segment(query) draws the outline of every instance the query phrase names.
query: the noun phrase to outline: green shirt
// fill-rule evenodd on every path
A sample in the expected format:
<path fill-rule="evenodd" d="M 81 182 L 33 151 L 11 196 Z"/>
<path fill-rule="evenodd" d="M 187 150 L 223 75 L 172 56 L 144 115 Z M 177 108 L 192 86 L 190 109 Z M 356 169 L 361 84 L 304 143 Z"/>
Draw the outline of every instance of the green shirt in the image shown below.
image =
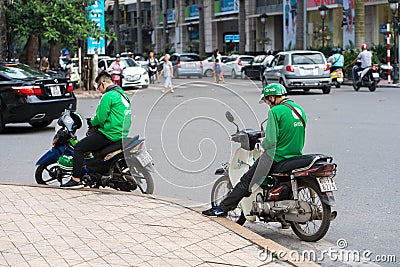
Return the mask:
<path fill-rule="evenodd" d="M 131 112 L 129 99 L 128 97 L 121 88 L 112 86 L 112 89 L 107 91 L 102 97 L 96 111 L 96 115 L 92 118 L 91 122 L 93 126 L 99 126 L 98 130 L 102 133 L 109 139 L 114 142 L 118 141 L 127 136 L 131 125 Z"/>
<path fill-rule="evenodd" d="M 281 161 L 281 160 L 297 156 L 302 155 L 302 150 L 304 146 L 305 138 L 305 129 L 301 121 L 291 109 L 284 105 L 280 104 L 271 108 L 268 114 L 268 121 L 266 127 L 266 135 L 263 144 L 267 154 L 277 162 Z M 302 107 L 290 100 L 284 101 L 295 108 L 302 116 L 306 123 L 306 115 Z"/>

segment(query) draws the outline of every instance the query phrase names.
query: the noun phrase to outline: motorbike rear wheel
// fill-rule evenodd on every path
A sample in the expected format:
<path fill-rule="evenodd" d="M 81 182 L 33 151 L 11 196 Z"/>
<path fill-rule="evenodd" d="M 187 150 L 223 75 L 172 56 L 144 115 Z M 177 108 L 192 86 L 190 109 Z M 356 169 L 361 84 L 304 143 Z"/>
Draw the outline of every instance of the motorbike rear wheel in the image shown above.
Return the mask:
<path fill-rule="evenodd" d="M 233 187 L 230 180 L 228 176 L 224 175 L 219 178 L 214 184 L 211 193 L 211 203 L 212 207 L 216 206 L 221 204 L 222 200 L 225 199 L 228 194 L 232 191 Z M 242 210 L 238 204 L 237 208 L 233 210 L 228 212 L 227 218 L 232 221 L 236 222 L 237 224 L 242 225 L 246 222 L 246 219 Z"/>
<path fill-rule="evenodd" d="M 51 161 L 38 166 L 35 172 L 35 178 L 37 183 L 39 184 L 60 186 L 61 184 L 59 180 L 58 179 L 57 174 L 58 166 L 57 161 Z"/>
<path fill-rule="evenodd" d="M 330 225 L 331 217 L 331 207 L 328 205 L 322 202 L 321 198 L 322 194 L 319 187 L 317 183 L 303 180 L 298 181 L 298 192 L 299 200 L 307 202 L 311 206 L 313 219 L 305 223 L 290 222 L 292 229 L 297 236 L 301 239 L 308 242 L 314 242 L 319 240 L 324 237 L 328 230 Z"/>
<path fill-rule="evenodd" d="M 368 87 L 370 92 L 374 92 L 376 89 L 377 85 L 376 81 L 373 80 L 370 85 L 369 87 Z"/>
<path fill-rule="evenodd" d="M 154 182 L 151 173 L 145 168 L 141 166 L 138 160 L 134 157 L 129 158 L 128 165 L 124 157 L 119 157 L 111 166 L 110 174 L 112 174 L 112 182 L 119 188 L 115 188 L 124 191 L 131 191 L 135 190 L 139 185 L 142 190 L 143 188 L 143 193 L 150 194 L 154 193 Z"/>

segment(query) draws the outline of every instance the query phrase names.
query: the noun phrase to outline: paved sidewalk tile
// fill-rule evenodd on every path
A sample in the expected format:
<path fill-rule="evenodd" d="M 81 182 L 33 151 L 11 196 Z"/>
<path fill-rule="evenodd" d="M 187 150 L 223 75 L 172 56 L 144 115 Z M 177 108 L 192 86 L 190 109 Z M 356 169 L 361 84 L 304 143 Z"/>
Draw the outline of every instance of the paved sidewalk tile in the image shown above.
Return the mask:
<path fill-rule="evenodd" d="M 0 266 L 142 266 L 289 266 L 293 266 L 286 262 L 264 262 L 258 258 L 260 247 L 225 227 L 216 221 L 175 203 L 151 197 L 131 193 L 105 192 L 93 190 L 64 190 L 57 188 L 34 186 L 0 185 Z"/>

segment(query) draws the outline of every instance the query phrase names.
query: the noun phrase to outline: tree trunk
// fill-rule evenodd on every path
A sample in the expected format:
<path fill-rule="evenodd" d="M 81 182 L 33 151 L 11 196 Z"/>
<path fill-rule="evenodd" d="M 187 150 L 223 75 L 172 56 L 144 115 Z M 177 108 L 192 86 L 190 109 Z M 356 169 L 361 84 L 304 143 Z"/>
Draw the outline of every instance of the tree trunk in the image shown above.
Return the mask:
<path fill-rule="evenodd" d="M 141 4 L 141 0 L 137 0 L 136 4 L 137 12 L 137 33 L 138 49 L 138 53 L 141 54 L 143 53 L 143 43 L 142 26 L 142 14 L 141 9 L 142 11 Z"/>
<path fill-rule="evenodd" d="M 239 34 L 240 38 L 239 47 L 239 54 L 245 54 L 246 38 L 245 24 L 246 22 L 245 13 L 246 15 L 245 7 L 246 1 L 244 0 L 239 0 Z"/>
<path fill-rule="evenodd" d="M 204 5 L 203 0 L 199 0 L 198 6 L 199 10 L 199 53 L 202 58 L 203 58 L 206 56 L 205 51 L 205 38 L 204 19 Z"/>
<path fill-rule="evenodd" d="M 113 13 L 113 19 L 114 31 L 116 35 L 115 45 L 114 49 L 114 53 L 116 54 L 120 53 L 120 19 L 119 4 L 119 0 L 114 0 Z"/>
<path fill-rule="evenodd" d="M 365 43 L 365 5 L 364 0 L 356 0 L 355 3 L 355 47 L 360 50 L 361 44 Z"/>
<path fill-rule="evenodd" d="M 6 35 L 7 29 L 6 18 L 4 12 L 4 0 L 0 0 L 0 56 L 1 56 L 0 60 L 2 61 L 5 59 L 7 52 L 7 33 Z"/>
<path fill-rule="evenodd" d="M 297 0 L 297 8 L 296 27 L 296 43 L 295 48 L 299 50 L 306 49 L 306 47 L 304 47 L 304 34 L 305 30 L 304 25 L 304 16 L 305 18 L 306 14 L 304 14 L 304 0 Z"/>
<path fill-rule="evenodd" d="M 59 57 L 61 53 L 60 52 L 62 48 L 62 45 L 61 40 L 60 40 L 55 43 L 52 43 L 50 47 L 50 51 L 49 58 L 50 68 L 54 68 L 55 69 L 59 67 Z"/>
<path fill-rule="evenodd" d="M 36 67 L 37 65 L 36 63 L 37 57 L 39 50 L 39 40 L 37 36 L 33 34 L 29 34 L 28 40 L 21 54 L 20 58 L 20 62 L 26 64 L 30 66 Z"/>

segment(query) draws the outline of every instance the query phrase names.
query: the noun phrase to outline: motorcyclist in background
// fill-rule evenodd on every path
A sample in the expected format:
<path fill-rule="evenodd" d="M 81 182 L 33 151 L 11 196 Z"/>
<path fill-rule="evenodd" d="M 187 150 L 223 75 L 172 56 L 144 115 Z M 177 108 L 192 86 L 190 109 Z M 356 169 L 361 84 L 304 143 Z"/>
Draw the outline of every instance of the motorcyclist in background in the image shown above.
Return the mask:
<path fill-rule="evenodd" d="M 362 52 L 359 53 L 358 57 L 355 58 L 352 62 L 352 64 L 356 63 L 358 59 L 359 60 L 361 61 L 361 66 L 355 67 L 353 70 L 353 76 L 354 80 L 358 83 L 359 81 L 358 72 L 364 70 L 364 69 L 372 66 L 372 54 L 369 50 L 368 52 L 368 47 L 365 43 L 361 45 Z"/>
<path fill-rule="evenodd" d="M 333 48 L 332 50 L 332 54 L 328 59 L 328 63 L 331 63 L 330 70 L 331 73 L 338 69 L 343 69 L 344 63 L 344 56 L 340 53 L 342 52 L 341 48 Z"/>
<path fill-rule="evenodd" d="M 111 72 L 113 82 L 118 85 L 121 86 L 122 86 L 122 77 L 123 71 L 125 68 L 125 67 L 124 63 L 120 61 L 120 56 L 118 53 L 116 56 L 116 60 L 112 63 L 108 69 L 108 72 Z"/>

